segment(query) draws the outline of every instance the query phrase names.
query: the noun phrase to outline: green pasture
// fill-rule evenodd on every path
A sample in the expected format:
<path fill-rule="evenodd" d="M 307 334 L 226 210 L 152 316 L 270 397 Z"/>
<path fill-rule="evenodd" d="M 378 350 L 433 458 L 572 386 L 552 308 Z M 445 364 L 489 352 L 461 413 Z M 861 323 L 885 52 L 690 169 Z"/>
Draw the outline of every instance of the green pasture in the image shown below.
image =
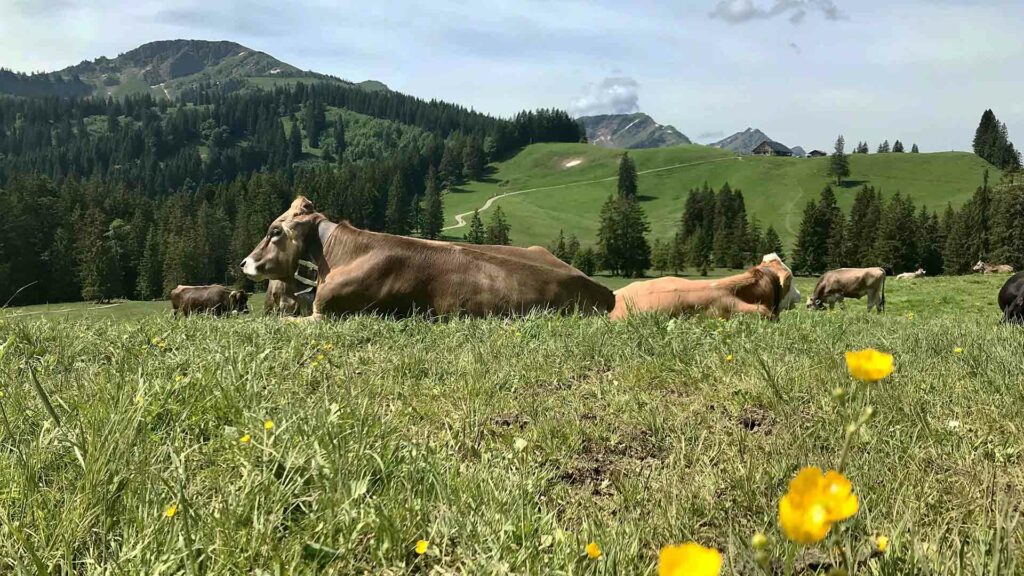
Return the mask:
<path fill-rule="evenodd" d="M 1017 574 L 1024 568 L 1024 426 L 1024 331 L 1000 325 L 994 297 L 1005 277 L 973 276 L 888 283 L 886 315 L 867 314 L 862 300 L 836 312 L 786 311 L 777 323 L 746 317 L 725 321 L 640 315 L 625 322 L 541 314 L 519 319 L 391 320 L 366 316 L 301 325 L 255 313 L 241 317 L 172 319 L 166 303 L 122 303 L 109 309 L 77 304 L 7 309 L 0 317 L 0 573 L 240 574 L 653 574 L 660 546 L 691 540 L 719 549 L 726 559 L 723 574 L 757 574 L 748 540 L 757 530 L 766 533 L 777 574 L 790 556 L 797 573 L 824 573 L 836 563 L 862 574 Z M 856 517 L 834 528 L 823 544 L 798 549 L 784 540 L 777 525 L 777 505 L 791 478 L 804 466 L 836 467 L 845 425 L 868 404 L 876 415 L 852 441 L 846 471 L 862 504 Z M 895 355 L 895 373 L 879 383 L 855 387 L 843 364 L 844 351 L 873 347 Z M 887 554 L 870 556 L 873 536 L 891 537 Z M 588 542 L 598 542 L 605 556 L 591 561 L 583 552 Z M 420 538 L 431 543 L 422 557 L 413 550 Z M 800 278 L 806 293 L 814 279 Z M 838 547 L 854 552 L 844 561 Z"/>
<path fill-rule="evenodd" d="M 495 164 L 493 173 L 484 181 L 452 189 L 445 197 L 446 226 L 455 225 L 455 215 L 481 207 L 490 198 L 504 193 L 540 189 L 496 200 L 508 217 L 513 243 L 546 245 L 556 238 L 560 229 L 577 235 L 584 244 L 595 242 L 601 205 L 615 191 L 617 163 L 622 151 L 581 144 L 535 144 L 504 163 Z M 806 202 L 816 199 L 830 180 L 826 175 L 828 158 L 813 159 L 737 156 L 719 149 L 696 145 L 630 151 L 640 173 L 638 190 L 652 229 L 652 238 L 669 238 L 675 233 L 688 191 L 706 182 L 717 190 L 725 182 L 743 191 L 748 214 L 757 217 L 763 226 L 774 225 L 787 245 L 795 238 Z M 857 190 L 866 184 L 881 188 L 886 195 L 899 191 L 941 213 L 948 202 L 956 206 L 967 200 L 981 183 L 985 168 L 990 169 L 992 181 L 998 181 L 1000 172 L 973 154 L 957 152 L 918 154 L 876 154 L 851 156 L 851 177 L 836 192 L 841 206 L 848 211 Z M 450 229 L 445 233 L 461 237 L 468 228 Z"/>

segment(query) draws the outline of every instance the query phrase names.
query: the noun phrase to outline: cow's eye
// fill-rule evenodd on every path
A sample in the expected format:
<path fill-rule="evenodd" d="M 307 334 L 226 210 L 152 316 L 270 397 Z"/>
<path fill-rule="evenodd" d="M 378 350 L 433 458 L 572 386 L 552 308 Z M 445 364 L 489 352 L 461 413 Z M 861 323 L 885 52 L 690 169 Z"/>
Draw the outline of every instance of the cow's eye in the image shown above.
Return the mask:
<path fill-rule="evenodd" d="M 270 236 L 273 238 L 279 237 L 282 231 L 280 228 L 275 228 L 270 230 Z"/>

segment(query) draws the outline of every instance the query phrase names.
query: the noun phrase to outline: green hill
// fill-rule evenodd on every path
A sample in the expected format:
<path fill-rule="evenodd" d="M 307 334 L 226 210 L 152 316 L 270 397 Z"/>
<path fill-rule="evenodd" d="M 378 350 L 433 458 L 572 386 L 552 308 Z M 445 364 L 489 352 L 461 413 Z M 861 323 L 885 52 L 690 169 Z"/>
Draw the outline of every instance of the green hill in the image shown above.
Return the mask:
<path fill-rule="evenodd" d="M 494 201 L 508 215 L 514 244 L 549 244 L 561 229 L 577 235 L 583 243 L 595 242 L 601 205 L 614 190 L 617 165 L 621 150 L 611 150 L 583 144 L 539 144 L 528 147 L 510 160 L 494 165 L 495 171 L 485 180 L 452 190 L 445 197 L 446 226 L 455 226 L 455 215 L 481 207 L 494 195 L 517 193 Z M 748 212 L 764 225 L 773 224 L 787 244 L 794 240 L 806 202 L 816 198 L 830 180 L 826 175 L 828 158 L 735 157 L 732 153 L 715 148 L 694 145 L 630 151 L 640 172 L 639 185 L 642 203 L 651 224 L 652 236 L 668 238 L 674 234 L 687 193 L 706 182 L 716 189 L 726 182 L 743 191 Z M 880 188 L 886 195 L 899 191 L 938 211 L 951 201 L 955 207 L 967 200 L 981 181 L 984 170 L 989 168 L 993 180 L 999 179 L 1000 171 L 972 153 L 947 152 L 926 154 L 851 155 L 851 177 L 837 192 L 841 206 L 848 210 L 857 189 L 866 184 Z M 468 227 L 449 228 L 445 234 L 460 238 Z"/>

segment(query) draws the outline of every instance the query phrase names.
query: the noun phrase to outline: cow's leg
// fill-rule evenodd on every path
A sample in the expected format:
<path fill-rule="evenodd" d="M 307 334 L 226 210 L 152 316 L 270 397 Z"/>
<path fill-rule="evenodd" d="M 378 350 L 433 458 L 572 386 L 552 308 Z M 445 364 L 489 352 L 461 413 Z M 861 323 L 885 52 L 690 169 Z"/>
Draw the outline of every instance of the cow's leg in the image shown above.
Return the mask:
<path fill-rule="evenodd" d="M 770 319 L 774 317 L 771 308 L 762 304 L 751 304 L 737 299 L 737 300 L 732 307 L 732 311 L 736 313 L 755 313 L 761 315 L 762 317 Z"/>

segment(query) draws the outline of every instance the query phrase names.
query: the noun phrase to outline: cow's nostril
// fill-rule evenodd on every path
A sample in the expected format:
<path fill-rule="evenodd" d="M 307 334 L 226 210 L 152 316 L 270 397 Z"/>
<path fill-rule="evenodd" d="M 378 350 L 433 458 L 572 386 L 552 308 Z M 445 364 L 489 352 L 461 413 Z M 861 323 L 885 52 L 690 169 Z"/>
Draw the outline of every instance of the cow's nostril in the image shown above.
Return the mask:
<path fill-rule="evenodd" d="M 246 263 L 244 259 L 240 264 L 240 268 L 244 268 Z"/>

